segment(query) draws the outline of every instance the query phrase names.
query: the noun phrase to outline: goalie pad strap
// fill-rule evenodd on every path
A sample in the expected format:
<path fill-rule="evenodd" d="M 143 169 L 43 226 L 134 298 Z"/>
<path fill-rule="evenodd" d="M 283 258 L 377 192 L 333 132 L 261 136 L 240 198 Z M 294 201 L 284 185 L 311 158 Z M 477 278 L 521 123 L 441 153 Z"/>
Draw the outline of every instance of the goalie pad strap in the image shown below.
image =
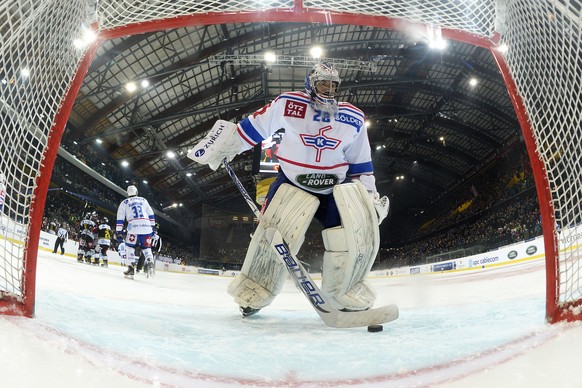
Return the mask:
<path fill-rule="evenodd" d="M 304 240 L 304 236 L 319 205 L 319 200 L 314 196 L 289 184 L 283 184 L 279 188 L 269 205 L 252 237 L 241 272 L 228 287 L 228 292 L 240 306 L 259 309 L 268 305 L 280 291 L 288 273 L 285 264 L 274 254 L 271 243 L 275 230 L 279 230 L 293 254 L 297 254 Z"/>

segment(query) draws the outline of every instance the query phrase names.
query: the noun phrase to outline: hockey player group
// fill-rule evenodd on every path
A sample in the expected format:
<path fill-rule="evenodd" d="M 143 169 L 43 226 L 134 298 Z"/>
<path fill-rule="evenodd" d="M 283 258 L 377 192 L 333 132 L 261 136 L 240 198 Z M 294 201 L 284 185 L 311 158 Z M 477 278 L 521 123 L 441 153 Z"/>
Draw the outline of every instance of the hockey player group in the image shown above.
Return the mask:
<path fill-rule="evenodd" d="M 108 218 L 104 216 L 99 217 L 97 212 L 93 211 L 86 214 L 80 223 L 79 246 L 77 253 L 77 262 L 106 267 L 108 266 L 108 251 L 112 244 L 112 230 L 108 223 Z"/>
<path fill-rule="evenodd" d="M 151 274 L 155 268 L 155 258 L 152 250 L 152 246 L 158 255 L 162 245 L 162 240 L 158 233 L 159 226 L 156 222 L 154 213 L 147 200 L 139 195 L 136 186 L 130 185 L 127 190 L 127 198 L 119 205 L 116 222 L 115 233 L 110 226 L 108 218 L 104 216 L 100 217 L 95 211 L 87 213 L 79 225 L 79 245 L 77 256 L 77 262 L 98 266 L 109 267 L 108 253 L 109 249 L 116 246 L 122 265 L 129 265 L 124 274 L 129 279 L 142 270 Z"/>

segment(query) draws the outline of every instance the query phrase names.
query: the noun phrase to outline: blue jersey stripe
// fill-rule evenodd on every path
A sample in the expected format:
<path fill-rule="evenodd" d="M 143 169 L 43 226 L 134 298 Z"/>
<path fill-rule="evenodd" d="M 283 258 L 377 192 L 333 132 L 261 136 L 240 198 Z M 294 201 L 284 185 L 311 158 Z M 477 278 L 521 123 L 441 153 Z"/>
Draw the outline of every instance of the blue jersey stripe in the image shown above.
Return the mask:
<path fill-rule="evenodd" d="M 366 173 L 373 173 L 373 165 L 371 161 L 362 163 L 354 164 L 349 164 L 347 175 L 358 175 Z"/>
<path fill-rule="evenodd" d="M 239 123 L 240 128 L 241 128 L 245 135 L 249 138 L 256 144 L 263 141 L 264 139 L 251 123 L 248 117 L 247 117 Z"/>
<path fill-rule="evenodd" d="M 346 114 L 350 114 L 361 118 L 362 122 L 363 121 L 365 120 L 365 116 L 360 112 L 353 109 L 351 109 L 347 107 L 340 107 L 338 110 L 338 112 L 342 112 Z"/>
<path fill-rule="evenodd" d="M 285 99 L 292 100 L 300 102 L 309 104 L 311 101 L 310 99 L 304 98 L 303 98 L 296 96 L 286 95 L 284 94 L 279 96 L 280 99 Z"/>

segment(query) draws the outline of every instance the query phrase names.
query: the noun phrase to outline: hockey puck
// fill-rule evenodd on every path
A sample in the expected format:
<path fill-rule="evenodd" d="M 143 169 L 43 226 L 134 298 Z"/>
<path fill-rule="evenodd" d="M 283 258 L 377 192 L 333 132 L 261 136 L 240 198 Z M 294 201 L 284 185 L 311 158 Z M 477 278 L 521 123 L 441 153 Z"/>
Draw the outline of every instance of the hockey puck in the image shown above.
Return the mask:
<path fill-rule="evenodd" d="M 381 325 L 371 325 L 367 327 L 368 332 L 379 332 L 383 331 L 383 326 Z"/>

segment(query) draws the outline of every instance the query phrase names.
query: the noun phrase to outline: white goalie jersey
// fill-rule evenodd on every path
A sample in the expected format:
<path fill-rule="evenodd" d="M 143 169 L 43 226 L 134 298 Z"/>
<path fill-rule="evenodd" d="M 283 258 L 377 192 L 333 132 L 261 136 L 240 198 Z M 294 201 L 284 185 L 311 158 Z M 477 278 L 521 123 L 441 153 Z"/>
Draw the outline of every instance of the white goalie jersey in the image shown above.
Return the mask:
<path fill-rule="evenodd" d="M 309 96 L 302 92 L 289 92 L 282 94 L 271 103 L 258 110 L 238 124 L 238 133 L 249 148 L 264 140 L 281 128 L 286 130 L 276 154 L 285 175 L 299 187 L 311 192 L 322 194 L 331 194 L 333 186 L 344 181 L 347 177 L 374 174 L 364 113 L 350 103 L 339 102 L 336 110 L 332 113 L 314 108 Z M 376 192 L 375 187 L 367 187 L 368 190 Z"/>
<path fill-rule="evenodd" d="M 120 203 L 117 214 L 116 227 L 116 231 L 122 231 L 125 221 L 127 221 L 127 234 L 144 235 L 153 233 L 153 228 L 155 225 L 155 216 L 153 210 L 146 199 L 138 196 L 134 196 L 126 199 Z"/>

